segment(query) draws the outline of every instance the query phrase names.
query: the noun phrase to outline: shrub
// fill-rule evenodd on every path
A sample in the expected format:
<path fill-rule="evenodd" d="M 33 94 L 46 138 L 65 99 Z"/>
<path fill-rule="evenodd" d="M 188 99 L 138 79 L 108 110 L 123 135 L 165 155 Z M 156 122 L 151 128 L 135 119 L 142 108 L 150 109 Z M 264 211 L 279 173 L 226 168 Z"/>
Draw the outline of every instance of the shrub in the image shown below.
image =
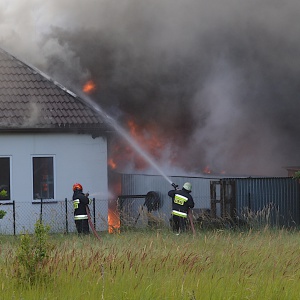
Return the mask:
<path fill-rule="evenodd" d="M 0 219 L 1 219 L 6 215 L 6 211 L 2 210 L 0 210 Z"/>
<path fill-rule="evenodd" d="M 38 281 L 42 283 L 47 277 L 47 273 L 45 267 L 45 263 L 47 259 L 52 248 L 48 240 L 48 235 L 50 228 L 49 226 L 45 226 L 40 220 L 36 222 L 33 236 L 27 233 L 20 236 L 20 244 L 17 250 L 16 258 L 15 263 L 15 274 L 18 279 L 23 283 L 27 282 L 30 284 L 37 283 Z"/>
<path fill-rule="evenodd" d="M 293 177 L 295 179 L 300 179 L 300 171 L 299 171 L 295 172 L 295 173 Z"/>
<path fill-rule="evenodd" d="M 8 192 L 4 189 L 3 188 L 0 192 L 0 199 L 7 200 L 8 198 Z"/>

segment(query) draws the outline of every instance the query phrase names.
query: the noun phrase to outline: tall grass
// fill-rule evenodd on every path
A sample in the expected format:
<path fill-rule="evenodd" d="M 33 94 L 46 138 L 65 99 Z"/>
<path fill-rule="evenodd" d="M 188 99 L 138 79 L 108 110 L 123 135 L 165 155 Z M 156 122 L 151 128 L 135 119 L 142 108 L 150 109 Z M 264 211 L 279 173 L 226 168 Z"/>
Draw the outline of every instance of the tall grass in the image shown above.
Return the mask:
<path fill-rule="evenodd" d="M 274 231 L 267 229 L 262 231 L 233 232 L 224 230 L 199 232 L 194 236 L 187 234 L 177 236 L 167 230 L 143 232 L 128 232 L 117 235 L 102 235 L 102 242 L 90 236 L 80 238 L 76 236 L 51 236 L 52 242 L 55 246 L 43 266 L 49 277 L 48 283 L 36 281 L 34 285 L 22 284 L 13 278 L 14 267 L 11 263 L 16 255 L 17 241 L 13 239 L 6 239 L 1 242 L 0 259 L 0 299 L 81 299 L 85 297 L 89 299 L 152 299 L 296 299 L 300 299 L 300 235 L 298 231 L 290 232 L 286 230 Z"/>

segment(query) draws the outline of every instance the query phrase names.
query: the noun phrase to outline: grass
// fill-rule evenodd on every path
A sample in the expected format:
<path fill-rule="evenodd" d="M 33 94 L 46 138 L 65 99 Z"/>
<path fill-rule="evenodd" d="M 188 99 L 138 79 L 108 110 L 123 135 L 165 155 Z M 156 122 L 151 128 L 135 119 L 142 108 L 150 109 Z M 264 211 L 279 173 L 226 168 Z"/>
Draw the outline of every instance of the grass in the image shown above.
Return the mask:
<path fill-rule="evenodd" d="M 15 272 L 13 263 L 19 243 L 17 237 L 1 237 L 0 260 L 0 287 L 1 299 L 52 299 L 105 299 L 139 299 L 143 300 L 168 299 L 300 299 L 300 293 L 300 242 L 300 233 L 296 231 L 266 229 L 261 231 L 250 231 L 244 232 L 220 230 L 216 231 L 197 232 L 196 236 L 185 234 L 177 236 L 167 230 L 140 232 L 129 232 L 113 235 L 103 234 L 101 243 L 92 236 L 80 238 L 74 235 L 62 236 L 64 235 L 50 236 L 54 247 L 43 266 L 48 276 L 46 281 L 38 281 L 33 285 L 18 281 L 14 276 Z"/>

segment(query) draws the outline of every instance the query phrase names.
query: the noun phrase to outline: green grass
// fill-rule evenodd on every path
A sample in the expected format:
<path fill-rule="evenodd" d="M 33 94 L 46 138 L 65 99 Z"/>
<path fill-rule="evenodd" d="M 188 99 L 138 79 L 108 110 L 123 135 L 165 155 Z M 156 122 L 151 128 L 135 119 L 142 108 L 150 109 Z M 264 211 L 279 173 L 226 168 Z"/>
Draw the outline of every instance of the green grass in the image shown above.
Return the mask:
<path fill-rule="evenodd" d="M 296 231 L 291 232 L 284 230 L 273 231 L 267 229 L 262 231 L 248 232 L 217 231 L 197 232 L 196 237 L 189 234 L 177 236 L 168 231 L 128 232 L 117 235 L 102 234 L 102 241 L 100 242 L 92 236 L 81 238 L 74 235 L 49 237 L 54 247 L 43 267 L 48 276 L 46 283 L 41 280 L 32 285 L 17 280 L 14 276 L 15 272 L 13 263 L 19 242 L 17 237 L 1 237 L 0 260 L 0 299 L 48 299 L 134 299 L 151 300 L 158 299 L 300 299 L 300 233 Z"/>

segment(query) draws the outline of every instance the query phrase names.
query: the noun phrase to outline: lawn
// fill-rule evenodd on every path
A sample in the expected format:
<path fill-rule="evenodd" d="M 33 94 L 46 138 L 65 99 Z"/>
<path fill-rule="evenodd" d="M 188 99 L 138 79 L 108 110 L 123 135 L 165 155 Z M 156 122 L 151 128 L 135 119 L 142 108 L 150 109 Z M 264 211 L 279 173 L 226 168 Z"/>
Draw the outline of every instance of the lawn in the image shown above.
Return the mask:
<path fill-rule="evenodd" d="M 300 299 L 300 233 L 296 231 L 266 229 L 259 231 L 232 231 L 228 230 L 198 231 L 195 236 L 188 234 L 175 235 L 168 230 L 160 230 L 133 232 L 126 232 L 119 234 L 101 234 L 101 242 L 92 236 L 80 237 L 73 235 L 50 235 L 49 240 L 52 246 L 41 267 L 45 276 L 31 284 L 24 280 L 18 281 L 15 260 L 21 237 L 1 237 L 0 264 L 0 279 L 1 299 L 23 299 L 27 300 L 42 299 L 50 300 L 55 299 L 139 299 L 143 300 L 166 299 Z"/>

